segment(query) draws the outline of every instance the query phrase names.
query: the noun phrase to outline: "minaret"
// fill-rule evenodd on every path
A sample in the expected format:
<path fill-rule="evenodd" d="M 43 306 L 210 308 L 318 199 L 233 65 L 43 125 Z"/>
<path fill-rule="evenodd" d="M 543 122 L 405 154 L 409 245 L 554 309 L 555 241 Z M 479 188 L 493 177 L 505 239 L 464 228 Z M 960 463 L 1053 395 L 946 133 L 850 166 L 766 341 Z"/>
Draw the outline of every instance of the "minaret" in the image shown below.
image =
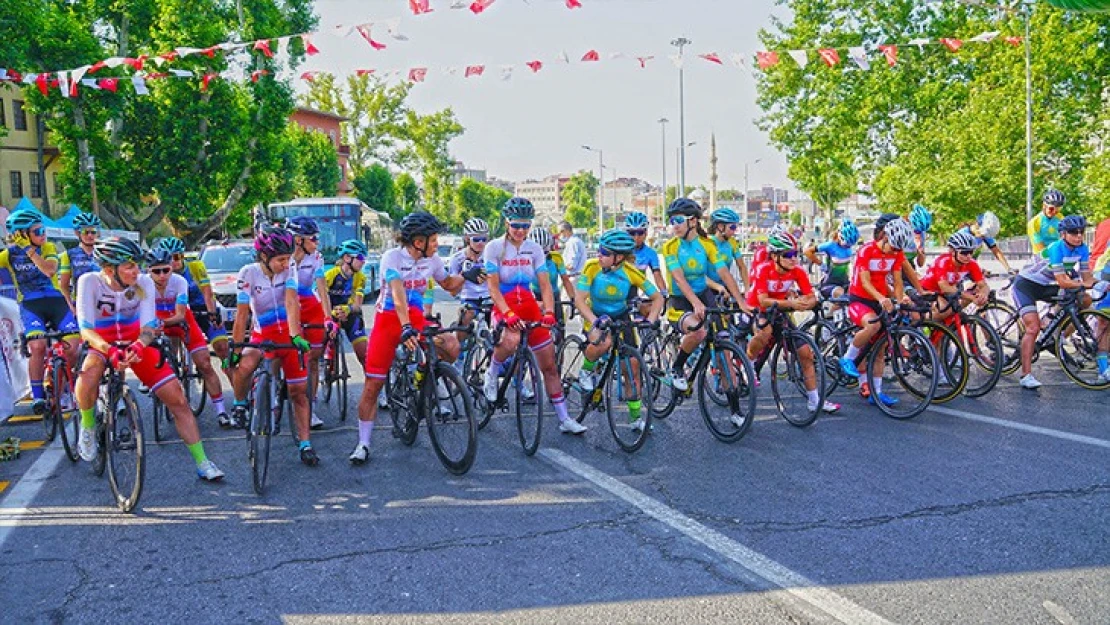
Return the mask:
<path fill-rule="evenodd" d="M 717 206 L 717 184 L 718 180 L 717 167 L 717 159 L 715 139 L 715 132 L 711 135 L 710 174 L 710 212 L 716 210 Z"/>

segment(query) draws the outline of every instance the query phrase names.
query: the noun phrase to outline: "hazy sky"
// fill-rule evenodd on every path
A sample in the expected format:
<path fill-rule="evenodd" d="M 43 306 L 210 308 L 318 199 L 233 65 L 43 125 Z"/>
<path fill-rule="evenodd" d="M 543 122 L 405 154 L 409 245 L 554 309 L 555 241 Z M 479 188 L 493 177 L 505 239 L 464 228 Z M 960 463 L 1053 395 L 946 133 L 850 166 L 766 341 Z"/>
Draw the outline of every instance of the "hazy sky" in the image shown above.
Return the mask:
<path fill-rule="evenodd" d="M 409 99 L 419 112 L 451 106 L 467 132 L 451 144 L 452 153 L 469 167 L 486 169 L 491 175 L 515 181 L 598 166 L 597 154 L 582 150 L 583 143 L 604 149 L 606 176 L 636 176 L 658 184 L 662 175 L 662 134 L 658 119 L 666 116 L 667 182 L 675 183 L 675 148 L 679 145 L 678 70 L 668 57 L 676 53 L 669 41 L 682 35 L 691 40 L 685 65 L 686 140 L 698 142 L 687 151 L 687 185 L 708 184 L 710 132 L 717 134 L 719 188 L 743 187 L 744 163 L 763 160 L 749 168 L 752 188 L 765 184 L 788 185 L 785 158 L 772 148 L 754 121 L 759 115 L 752 76 L 729 62 L 730 54 L 741 52 L 751 61 L 758 47 L 757 30 L 770 24 L 771 12 L 786 13 L 771 0 L 581 0 L 583 8 L 568 11 L 563 0 L 498 0 L 481 15 L 449 8 L 452 0 L 430 0 L 434 13 L 412 16 L 406 0 L 316 0 L 322 32 L 334 25 L 382 20 L 371 32 L 389 47 L 376 52 L 356 33 L 344 39 L 322 33 L 315 41 L 322 53 L 310 59 L 304 68 L 349 74 L 358 68 L 384 70 L 429 67 L 426 83 L 415 85 Z M 466 78 L 444 74 L 446 67 L 487 64 L 485 76 Z M 387 35 L 385 20 L 401 17 L 400 32 L 410 39 L 398 42 Z M 699 53 L 717 52 L 726 63 L 720 67 L 695 57 Z M 600 52 L 601 62 L 580 64 L 579 60 L 590 48 Z M 523 64 L 536 58 L 544 62 L 543 70 L 533 75 Z M 515 64 L 511 80 L 501 81 L 500 67 Z M 641 70 L 635 56 L 656 56 Z M 555 61 L 562 50 L 572 59 L 568 66 Z M 629 57 L 609 60 L 618 51 Z"/>

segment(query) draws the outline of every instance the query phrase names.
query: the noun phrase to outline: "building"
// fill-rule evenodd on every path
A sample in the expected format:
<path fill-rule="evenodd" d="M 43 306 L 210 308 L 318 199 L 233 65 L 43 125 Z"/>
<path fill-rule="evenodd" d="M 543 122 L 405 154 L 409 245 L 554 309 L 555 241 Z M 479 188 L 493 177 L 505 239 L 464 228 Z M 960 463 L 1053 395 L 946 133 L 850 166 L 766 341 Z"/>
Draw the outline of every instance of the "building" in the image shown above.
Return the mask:
<path fill-rule="evenodd" d="M 0 205 L 10 208 L 26 196 L 34 206 L 49 216 L 53 206 L 60 214 L 64 209 L 59 198 L 61 191 L 58 181 L 58 173 L 60 169 L 60 152 L 38 117 L 25 110 L 25 103 L 21 89 L 7 82 L 0 82 L 0 169 Z"/>
<path fill-rule="evenodd" d="M 347 197 L 354 190 L 351 182 L 348 162 L 350 155 L 350 150 L 348 145 L 342 143 L 341 123 L 347 121 L 346 117 L 306 107 L 297 107 L 289 119 L 304 129 L 324 133 L 330 138 L 337 151 L 340 171 L 340 180 L 338 186 L 338 195 Z"/>
<path fill-rule="evenodd" d="M 658 196 L 659 190 L 643 180 L 636 178 L 619 178 L 615 180 L 605 182 L 602 197 L 602 203 L 606 216 L 617 215 L 619 219 L 629 212 L 638 211 L 649 212 L 644 209 L 653 205 L 650 196 Z"/>
<path fill-rule="evenodd" d="M 456 185 L 460 183 L 463 179 L 471 179 L 481 183 L 487 183 L 488 178 L 486 169 L 472 169 L 468 168 L 460 161 L 455 161 L 452 173 L 452 183 Z"/>
<path fill-rule="evenodd" d="M 511 194 L 515 194 L 515 189 L 516 183 L 502 179 L 493 176 L 489 176 L 486 182 L 490 185 L 503 190 Z"/>
<path fill-rule="evenodd" d="M 533 179 L 515 184 L 513 195 L 528 199 L 533 203 L 535 210 L 537 223 L 542 226 L 547 226 L 562 222 L 565 210 L 561 195 L 563 188 L 569 180 L 569 176 L 561 175 L 553 175 L 538 181 Z"/>

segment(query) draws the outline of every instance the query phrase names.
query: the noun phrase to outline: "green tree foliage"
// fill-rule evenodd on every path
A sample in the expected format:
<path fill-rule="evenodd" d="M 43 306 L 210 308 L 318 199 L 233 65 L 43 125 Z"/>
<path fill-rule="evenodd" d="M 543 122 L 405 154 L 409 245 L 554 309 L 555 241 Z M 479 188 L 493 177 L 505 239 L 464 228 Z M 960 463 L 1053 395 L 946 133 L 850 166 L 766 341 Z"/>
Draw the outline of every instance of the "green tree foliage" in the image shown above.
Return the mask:
<path fill-rule="evenodd" d="M 291 121 L 287 127 L 287 139 L 292 156 L 288 166 L 282 173 L 292 182 L 292 192 L 286 197 L 333 197 L 337 194 L 340 175 L 337 150 L 331 138 L 322 132 L 305 130 Z"/>
<path fill-rule="evenodd" d="M 379 163 L 375 163 L 357 174 L 354 179 L 355 194 L 365 204 L 375 210 L 389 213 L 391 217 L 396 218 L 395 190 L 393 176 L 385 166 Z"/>
<path fill-rule="evenodd" d="M 671 185 L 666 188 L 665 193 L 665 205 L 669 206 L 673 202 L 676 197 L 676 193 L 677 185 Z M 682 197 L 688 197 L 691 192 L 695 190 L 696 187 L 690 186 L 685 186 L 686 192 Z"/>
<path fill-rule="evenodd" d="M 588 228 L 592 231 L 596 231 L 597 225 L 597 191 L 599 184 L 598 178 L 591 171 L 582 170 L 570 177 L 561 192 L 561 199 L 566 208 L 565 219 L 576 228 Z"/>
<path fill-rule="evenodd" d="M 400 157 L 406 162 L 415 164 L 420 170 L 424 191 L 424 204 L 429 211 L 449 224 L 452 219 L 453 203 L 452 169 L 455 161 L 449 156 L 447 147 L 449 142 L 463 133 L 463 128 L 450 108 L 427 115 L 421 115 L 410 110 L 406 112 L 404 136 L 409 146 L 401 150 Z"/>
<path fill-rule="evenodd" d="M 395 207 L 390 213 L 396 222 L 402 217 L 422 207 L 420 189 L 413 177 L 407 173 L 401 173 L 394 178 L 394 197 Z"/>
<path fill-rule="evenodd" d="M 492 228 L 496 228 L 501 220 L 500 209 L 511 196 L 507 191 L 466 177 L 454 189 L 454 213 L 449 224 L 454 231 L 460 231 L 466 220 L 475 217 L 484 219 Z"/>

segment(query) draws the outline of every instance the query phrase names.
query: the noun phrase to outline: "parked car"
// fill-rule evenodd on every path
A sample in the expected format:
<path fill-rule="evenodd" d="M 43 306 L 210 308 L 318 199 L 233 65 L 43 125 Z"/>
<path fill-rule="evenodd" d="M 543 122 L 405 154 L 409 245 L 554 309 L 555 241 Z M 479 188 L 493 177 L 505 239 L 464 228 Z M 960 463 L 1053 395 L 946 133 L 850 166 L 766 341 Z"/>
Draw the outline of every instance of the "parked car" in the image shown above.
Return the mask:
<path fill-rule="evenodd" d="M 221 309 L 225 326 L 229 328 L 234 319 L 237 308 L 237 274 L 243 266 L 255 262 L 255 252 L 252 241 L 248 239 L 241 239 L 208 243 L 201 249 L 199 258 L 206 266 L 213 293 Z"/>

